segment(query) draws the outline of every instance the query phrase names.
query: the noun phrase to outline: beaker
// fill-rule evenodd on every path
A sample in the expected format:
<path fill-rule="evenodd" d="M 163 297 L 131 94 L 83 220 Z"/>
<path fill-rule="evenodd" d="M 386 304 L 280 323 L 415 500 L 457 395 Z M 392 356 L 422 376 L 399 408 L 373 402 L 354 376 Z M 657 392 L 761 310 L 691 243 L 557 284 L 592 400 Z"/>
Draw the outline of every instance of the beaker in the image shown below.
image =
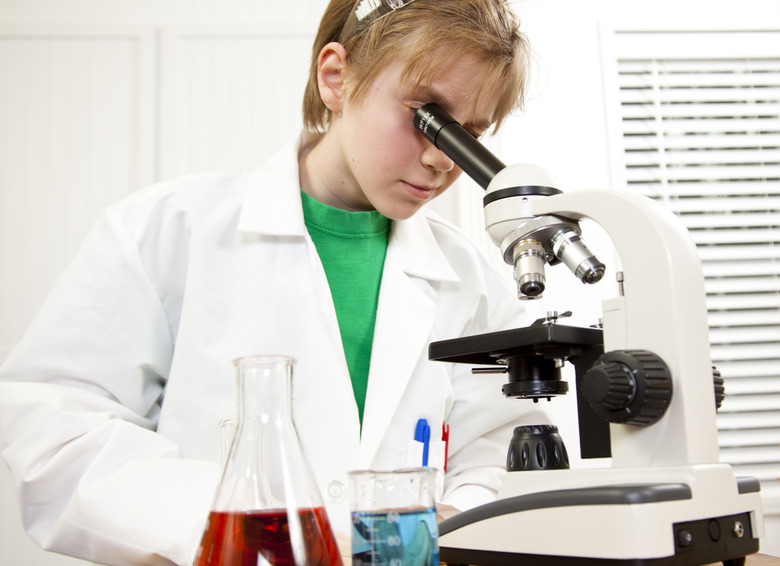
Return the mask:
<path fill-rule="evenodd" d="M 238 384 L 238 415 L 236 429 L 224 466 L 222 476 L 195 561 L 195 566 L 305 566 L 342 564 L 333 532 L 320 494 L 296 432 L 292 417 L 292 376 L 295 360 L 285 356 L 249 356 L 234 360 Z"/>
<path fill-rule="evenodd" d="M 438 566 L 439 560 L 437 515 L 435 505 L 436 468 L 421 467 L 385 472 L 367 470 L 349 472 L 352 525 L 352 566 Z"/>

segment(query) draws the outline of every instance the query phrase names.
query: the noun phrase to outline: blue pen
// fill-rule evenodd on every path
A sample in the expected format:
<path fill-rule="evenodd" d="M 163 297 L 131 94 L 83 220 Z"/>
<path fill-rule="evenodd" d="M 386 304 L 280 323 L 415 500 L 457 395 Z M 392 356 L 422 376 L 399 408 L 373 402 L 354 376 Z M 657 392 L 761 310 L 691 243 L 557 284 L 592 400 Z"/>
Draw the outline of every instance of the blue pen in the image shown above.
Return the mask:
<path fill-rule="evenodd" d="M 414 439 L 419 442 L 423 442 L 422 466 L 428 466 L 428 461 L 430 441 L 430 436 L 431 432 L 430 427 L 426 419 L 422 418 L 417 421 Z"/>

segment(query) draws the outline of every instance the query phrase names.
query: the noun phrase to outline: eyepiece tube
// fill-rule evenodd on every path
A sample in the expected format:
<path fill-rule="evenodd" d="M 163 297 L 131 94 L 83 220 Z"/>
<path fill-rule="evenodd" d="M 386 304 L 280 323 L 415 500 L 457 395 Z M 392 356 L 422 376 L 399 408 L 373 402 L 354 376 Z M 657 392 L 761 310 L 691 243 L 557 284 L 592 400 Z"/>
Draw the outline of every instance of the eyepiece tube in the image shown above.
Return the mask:
<path fill-rule="evenodd" d="M 415 114 L 415 126 L 439 149 L 443 152 L 469 176 L 485 190 L 493 178 L 498 172 L 505 168 L 505 164 L 496 157 L 458 122 L 435 104 L 429 103 L 420 108 Z"/>

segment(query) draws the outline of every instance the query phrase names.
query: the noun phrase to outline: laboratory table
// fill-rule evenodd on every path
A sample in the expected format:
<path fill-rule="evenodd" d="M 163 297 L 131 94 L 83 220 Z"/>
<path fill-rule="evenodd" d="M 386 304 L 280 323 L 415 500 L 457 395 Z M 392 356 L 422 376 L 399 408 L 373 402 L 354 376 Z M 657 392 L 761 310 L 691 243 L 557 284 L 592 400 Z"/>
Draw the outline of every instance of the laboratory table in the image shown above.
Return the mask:
<path fill-rule="evenodd" d="M 780 566 L 780 557 L 759 554 L 755 554 L 747 557 L 745 566 Z M 722 566 L 722 563 L 715 563 L 707 566 Z M 439 566 L 446 566 L 446 563 L 442 562 Z"/>

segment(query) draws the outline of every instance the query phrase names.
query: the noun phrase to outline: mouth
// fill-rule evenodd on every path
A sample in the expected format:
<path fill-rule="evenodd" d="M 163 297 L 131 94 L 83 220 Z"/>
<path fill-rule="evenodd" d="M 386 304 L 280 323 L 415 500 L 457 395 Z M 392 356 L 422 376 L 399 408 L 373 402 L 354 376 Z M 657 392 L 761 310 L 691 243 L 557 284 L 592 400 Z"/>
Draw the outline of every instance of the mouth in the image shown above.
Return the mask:
<path fill-rule="evenodd" d="M 417 198 L 423 200 L 429 200 L 434 196 L 436 192 L 435 188 L 417 185 L 412 184 L 404 181 L 403 183 L 407 188 L 410 193 Z"/>

